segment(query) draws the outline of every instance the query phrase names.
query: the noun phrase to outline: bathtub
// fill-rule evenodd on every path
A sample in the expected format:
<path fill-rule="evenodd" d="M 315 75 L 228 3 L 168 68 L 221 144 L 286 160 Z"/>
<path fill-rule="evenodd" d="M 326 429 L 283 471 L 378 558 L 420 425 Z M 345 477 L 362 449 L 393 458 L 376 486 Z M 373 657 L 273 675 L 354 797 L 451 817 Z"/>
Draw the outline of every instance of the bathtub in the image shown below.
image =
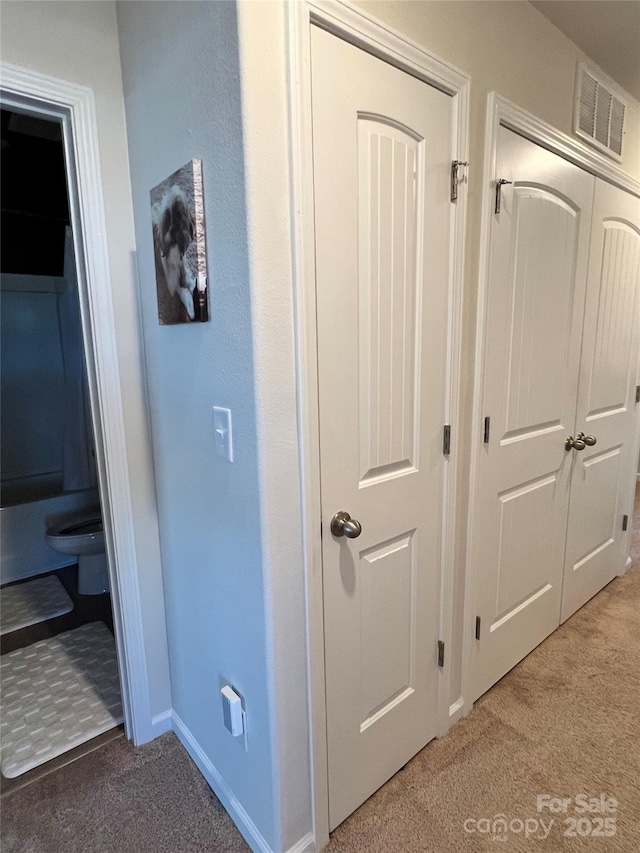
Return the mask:
<path fill-rule="evenodd" d="M 99 498 L 97 488 L 81 491 L 71 492 L 1 507 L 0 512 L 0 583 L 4 584 L 73 564 L 77 559 L 71 556 L 55 552 L 45 543 L 45 532 L 48 527 L 69 515 L 77 514 L 99 508 Z"/>

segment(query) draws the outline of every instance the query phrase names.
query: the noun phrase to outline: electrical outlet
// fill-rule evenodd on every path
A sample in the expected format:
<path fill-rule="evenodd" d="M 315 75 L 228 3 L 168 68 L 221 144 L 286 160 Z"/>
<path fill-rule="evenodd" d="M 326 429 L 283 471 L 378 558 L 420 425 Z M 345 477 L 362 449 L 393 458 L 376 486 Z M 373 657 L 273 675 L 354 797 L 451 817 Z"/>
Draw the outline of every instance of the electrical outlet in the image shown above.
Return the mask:
<path fill-rule="evenodd" d="M 230 685 L 225 685 L 221 690 L 223 709 L 223 713 L 224 725 L 235 738 L 244 733 L 244 720 L 241 697 L 236 692 Z"/>

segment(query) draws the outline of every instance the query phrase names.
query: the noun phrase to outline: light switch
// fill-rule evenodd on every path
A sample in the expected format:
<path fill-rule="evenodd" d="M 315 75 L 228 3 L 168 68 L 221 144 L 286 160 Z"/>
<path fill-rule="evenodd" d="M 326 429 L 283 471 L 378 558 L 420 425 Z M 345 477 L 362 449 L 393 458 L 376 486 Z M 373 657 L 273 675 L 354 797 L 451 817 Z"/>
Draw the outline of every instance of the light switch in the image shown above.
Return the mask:
<path fill-rule="evenodd" d="M 230 409 L 221 407 L 213 406 L 214 420 L 215 450 L 217 454 L 233 463 L 232 417 Z"/>

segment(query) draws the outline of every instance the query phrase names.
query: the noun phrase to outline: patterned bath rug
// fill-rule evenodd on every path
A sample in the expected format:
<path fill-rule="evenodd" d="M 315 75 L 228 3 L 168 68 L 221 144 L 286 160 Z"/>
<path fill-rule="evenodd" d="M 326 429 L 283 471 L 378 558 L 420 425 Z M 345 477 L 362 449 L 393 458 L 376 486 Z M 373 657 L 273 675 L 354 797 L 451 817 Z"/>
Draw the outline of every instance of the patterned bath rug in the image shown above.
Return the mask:
<path fill-rule="evenodd" d="M 57 577 L 53 574 L 0 589 L 0 636 L 19 629 L 65 614 L 73 610 L 74 605 Z"/>
<path fill-rule="evenodd" d="M 0 659 L 1 702 L 0 727 L 0 768 L 4 778 L 14 778 L 120 724 L 123 718 L 115 642 L 113 636 L 103 622 L 93 622 L 4 655 Z"/>

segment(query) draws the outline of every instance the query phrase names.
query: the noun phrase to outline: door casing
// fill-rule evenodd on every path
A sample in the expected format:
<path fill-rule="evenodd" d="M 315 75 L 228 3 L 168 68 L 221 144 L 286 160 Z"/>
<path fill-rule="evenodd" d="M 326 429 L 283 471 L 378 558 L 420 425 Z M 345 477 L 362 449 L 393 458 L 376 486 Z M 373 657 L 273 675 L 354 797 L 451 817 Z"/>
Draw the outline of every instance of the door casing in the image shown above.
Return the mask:
<path fill-rule="evenodd" d="M 465 577 L 465 612 L 463 646 L 463 695 L 465 699 L 464 714 L 470 712 L 473 706 L 468 687 L 474 682 L 471 668 L 473 645 L 475 641 L 475 622 L 479 572 L 475 564 L 475 504 L 478 481 L 478 462 L 483 440 L 483 379 L 490 254 L 490 238 L 495 190 L 498 132 L 501 126 L 511 130 L 538 144 L 592 174 L 640 198 L 640 183 L 623 172 L 604 156 L 524 110 L 496 92 L 488 94 L 486 115 L 479 274 L 478 283 L 474 387 L 471 441 L 472 446 L 469 491 L 467 554 Z M 640 423 L 635 434 L 635 459 L 640 445 Z M 630 563 L 628 559 L 624 571 Z"/>
<path fill-rule="evenodd" d="M 169 728 L 169 718 L 162 719 L 160 732 L 151 715 L 148 667 L 145 652 L 135 541 L 134 516 L 131 505 L 129 466 L 126 454 L 124 415 L 116 339 L 101 173 L 98 157 L 98 133 L 93 92 L 87 88 L 10 64 L 1 63 L 1 104 L 20 112 L 60 120 L 62 129 L 81 311 L 82 329 L 92 413 L 96 439 L 95 446 L 112 596 L 112 602 L 126 735 L 137 744 L 147 742 Z"/>
<path fill-rule="evenodd" d="M 467 161 L 469 77 L 371 17 L 342 2 L 323 3 L 307 0 L 287 4 L 289 124 L 291 160 L 291 188 L 292 244 L 296 337 L 296 377 L 298 409 L 306 605 L 310 748 L 313 794 L 313 830 L 316 851 L 321 849 L 329 840 L 328 785 L 324 661 L 324 643 L 319 450 L 313 182 L 310 26 L 318 26 L 448 94 L 452 99 L 453 131 L 450 142 L 451 160 Z M 451 648 L 456 507 L 457 445 L 459 422 L 463 268 L 466 213 L 466 181 L 460 181 L 457 202 L 451 204 L 452 263 L 448 289 L 449 315 L 447 369 L 447 400 L 446 423 L 452 425 L 451 452 L 444 467 L 443 490 L 444 518 L 440 564 L 440 635 L 447 648 Z M 462 696 L 450 701 L 449 666 L 439 671 L 438 704 L 438 734 L 443 734 L 463 712 Z"/>

